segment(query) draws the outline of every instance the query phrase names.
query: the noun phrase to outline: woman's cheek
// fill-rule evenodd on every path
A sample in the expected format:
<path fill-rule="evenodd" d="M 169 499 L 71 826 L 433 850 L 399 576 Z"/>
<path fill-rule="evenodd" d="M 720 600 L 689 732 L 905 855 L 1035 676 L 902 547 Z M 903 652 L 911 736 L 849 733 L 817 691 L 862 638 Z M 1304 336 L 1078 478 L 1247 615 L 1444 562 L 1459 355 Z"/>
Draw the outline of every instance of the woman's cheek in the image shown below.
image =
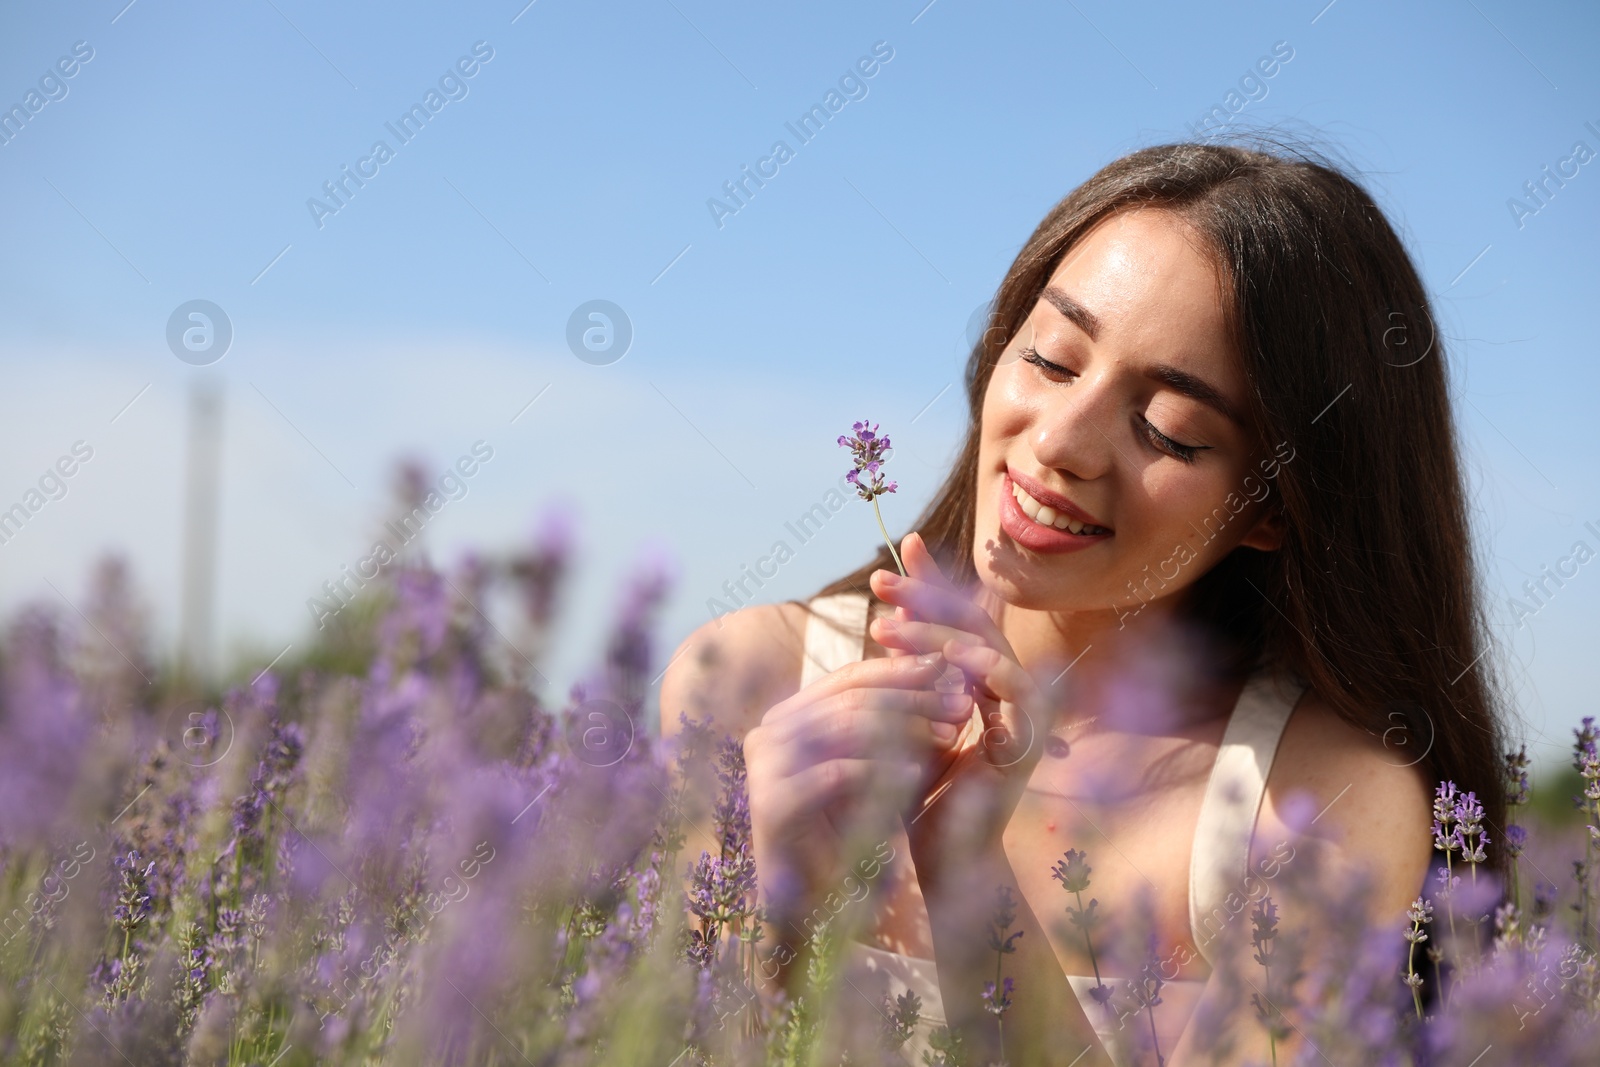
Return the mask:
<path fill-rule="evenodd" d="M 1208 480 L 1198 486 L 1181 471 L 1162 471 L 1157 468 L 1172 465 L 1157 463 L 1148 467 L 1142 483 L 1143 499 L 1137 508 L 1122 508 L 1122 521 L 1113 540 L 1123 542 L 1117 547 L 1133 570 L 1142 570 L 1144 562 L 1154 566 L 1178 554 L 1185 557 L 1184 570 L 1198 565 L 1207 566 L 1212 553 L 1208 549 L 1208 536 L 1216 536 L 1203 522 L 1213 516 L 1213 507 L 1221 507 L 1227 492 Z M 1180 546 L 1188 550 L 1179 554 Z"/>

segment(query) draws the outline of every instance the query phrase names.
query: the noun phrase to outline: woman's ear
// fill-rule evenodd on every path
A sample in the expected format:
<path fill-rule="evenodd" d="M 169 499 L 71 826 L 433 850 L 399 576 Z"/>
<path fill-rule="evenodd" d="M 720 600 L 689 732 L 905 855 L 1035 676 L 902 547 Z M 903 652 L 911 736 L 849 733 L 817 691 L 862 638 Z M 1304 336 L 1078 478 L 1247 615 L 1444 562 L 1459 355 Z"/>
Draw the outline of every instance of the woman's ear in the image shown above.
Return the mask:
<path fill-rule="evenodd" d="M 1260 515 L 1254 525 L 1240 543 L 1244 546 L 1264 551 L 1274 551 L 1280 548 L 1287 530 L 1287 525 L 1280 506 L 1274 504 Z"/>

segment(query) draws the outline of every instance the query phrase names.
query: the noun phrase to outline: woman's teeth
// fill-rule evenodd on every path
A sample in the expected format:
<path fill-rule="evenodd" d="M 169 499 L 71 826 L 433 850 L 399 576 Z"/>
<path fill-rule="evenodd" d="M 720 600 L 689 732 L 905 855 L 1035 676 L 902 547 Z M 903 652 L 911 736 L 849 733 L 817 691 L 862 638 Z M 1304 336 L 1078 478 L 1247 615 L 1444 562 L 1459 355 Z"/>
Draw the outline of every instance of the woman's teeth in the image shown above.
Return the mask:
<path fill-rule="evenodd" d="M 1053 508 L 1042 504 L 1028 494 L 1013 482 L 1013 492 L 1022 511 L 1032 520 L 1038 523 L 1080 535 L 1094 535 L 1110 532 L 1106 528 L 1082 523 L 1064 514 L 1057 513 Z"/>

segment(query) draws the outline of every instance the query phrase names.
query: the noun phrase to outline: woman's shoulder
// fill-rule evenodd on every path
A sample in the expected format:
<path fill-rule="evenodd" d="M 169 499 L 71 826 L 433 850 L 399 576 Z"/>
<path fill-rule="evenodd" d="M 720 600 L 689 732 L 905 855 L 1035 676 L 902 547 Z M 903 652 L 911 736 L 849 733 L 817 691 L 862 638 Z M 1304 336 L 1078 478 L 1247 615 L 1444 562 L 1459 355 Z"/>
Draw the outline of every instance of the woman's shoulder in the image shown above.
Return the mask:
<path fill-rule="evenodd" d="M 1311 833 L 1333 845 L 1341 862 L 1366 865 L 1379 876 L 1375 913 L 1395 918 L 1405 910 L 1423 884 L 1431 857 L 1431 789 L 1421 765 L 1426 752 L 1416 738 L 1399 738 L 1395 732 L 1373 732 L 1342 718 L 1323 695 L 1314 689 L 1306 691 L 1290 715 L 1271 766 L 1259 819 L 1288 831 L 1280 816 L 1295 794 L 1309 795 L 1315 821 Z"/>
<path fill-rule="evenodd" d="M 662 679 L 660 693 L 662 737 L 671 737 L 680 728 L 679 713 L 694 719 L 711 718 L 714 731 L 741 737 L 759 723 L 766 710 L 799 690 L 808 609 L 798 602 L 786 602 L 747 606 L 698 626 L 677 648 Z"/>

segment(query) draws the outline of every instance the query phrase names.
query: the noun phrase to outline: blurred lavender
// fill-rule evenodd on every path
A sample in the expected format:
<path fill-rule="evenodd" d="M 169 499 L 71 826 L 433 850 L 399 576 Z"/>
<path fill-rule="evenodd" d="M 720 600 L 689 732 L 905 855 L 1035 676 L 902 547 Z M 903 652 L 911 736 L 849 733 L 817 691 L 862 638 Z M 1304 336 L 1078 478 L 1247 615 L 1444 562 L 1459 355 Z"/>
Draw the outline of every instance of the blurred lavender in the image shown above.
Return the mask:
<path fill-rule="evenodd" d="M 985 983 L 981 996 L 985 1010 L 996 1018 L 999 1050 L 1002 1062 L 1005 1060 L 1004 1017 L 1012 1005 L 1012 994 L 1015 988 L 1013 979 L 1009 976 L 1002 977 L 1005 955 L 1017 952 L 1015 942 L 1025 934 L 1021 929 L 1008 933 L 1017 920 L 1017 900 L 1010 886 L 1002 885 L 997 888 L 995 907 L 990 919 L 990 947 L 996 954 L 995 979 Z"/>
<path fill-rule="evenodd" d="M 471 554 L 446 571 L 410 547 L 297 656 L 214 691 L 197 692 L 150 653 L 149 624 L 126 565 L 110 560 L 95 571 L 83 603 L 92 627 L 55 608 L 28 606 L 4 628 L 0 667 L 0 1064 L 128 1063 L 257 1065 L 578 1064 L 904 1064 L 923 1006 L 911 993 L 874 1005 L 852 992 L 839 969 L 840 935 L 820 925 L 802 975 L 784 991 L 767 987 L 743 746 L 686 717 L 670 745 L 651 726 L 649 696 L 663 666 L 654 622 L 672 584 L 666 557 L 647 554 L 622 580 L 615 618 L 588 676 L 568 694 L 552 694 L 542 668 L 576 541 L 564 512 L 551 511 L 526 543 L 502 558 Z M 1252 919 L 1238 969 L 1223 952 L 1212 978 L 1228 995 L 1196 1016 L 1197 1047 L 1227 1057 L 1229 1011 L 1252 1058 L 1281 1051 L 1278 1034 L 1300 1033 L 1295 1063 L 1468 1063 L 1491 1043 L 1504 1062 L 1587 1064 L 1600 1037 L 1600 970 L 1594 950 L 1600 786 L 1594 719 L 1585 719 L 1574 748 L 1577 823 L 1552 822 L 1532 801 L 1526 754 L 1507 755 L 1505 787 L 1517 820 L 1491 839 L 1476 797 L 1440 782 L 1434 828 L 1442 875 L 1401 923 L 1377 927 L 1365 917 L 1371 887 L 1322 866 L 1305 846 Z M 1128 990 L 1140 1029 L 1160 1018 L 1163 964 L 1177 948 L 1153 941 L 1138 902 L 1090 900 L 1087 855 L 1072 849 L 1050 871 L 1073 899 L 1060 938 L 1082 939 L 1113 1022 L 1112 986 Z M 1003 971 L 1020 901 L 1002 896 L 990 922 L 995 980 L 966 994 L 998 1022 L 1015 1021 L 1015 980 Z M 968 1063 L 971 1036 L 941 1028 L 927 1035 L 925 1065 Z M 860 423 L 861 472 L 879 480 L 889 441 Z M 1531 902 L 1487 872 L 1496 847 L 1531 879 Z M 1323 931 L 1316 954 L 1293 952 L 1307 927 Z M 416 472 L 400 474 L 401 498 L 419 493 Z"/>
<path fill-rule="evenodd" d="M 1574 907 L 1579 913 L 1580 941 L 1584 948 L 1593 951 L 1597 946 L 1593 933 L 1595 922 L 1596 843 L 1600 843 L 1600 754 L 1597 750 L 1597 733 L 1593 716 L 1583 718 L 1581 727 L 1576 729 L 1573 765 L 1584 783 L 1581 795 L 1574 798 L 1574 803 L 1582 812 L 1587 833 L 1583 858 L 1574 862 L 1574 873 L 1579 889 L 1579 901 Z"/>
<path fill-rule="evenodd" d="M 1103 982 L 1094 948 L 1092 932 L 1098 921 L 1096 911 L 1099 900 L 1092 898 L 1085 907 L 1081 893 L 1089 888 L 1091 868 L 1084 852 L 1070 848 L 1052 869 L 1052 877 L 1061 882 L 1064 889 L 1074 895 L 1077 904 L 1066 906 L 1068 921 L 1081 932 L 1096 984 L 1090 994 L 1096 1002 L 1109 1007 L 1113 990 Z"/>
<path fill-rule="evenodd" d="M 1525 746 L 1519 746 L 1518 752 L 1505 754 L 1505 773 L 1507 822 L 1504 844 L 1508 859 L 1511 903 L 1519 912 L 1522 907 L 1521 884 L 1518 861 L 1527 843 L 1526 829 L 1512 820 L 1518 819 L 1517 810 L 1527 805 L 1531 797 L 1531 789 L 1527 771 L 1530 765 Z"/>
<path fill-rule="evenodd" d="M 1269 894 L 1258 903 L 1250 916 L 1253 929 L 1251 937 L 1255 950 L 1253 958 L 1264 970 L 1265 976 L 1259 991 L 1250 996 L 1258 1017 L 1267 1032 L 1273 1063 L 1277 1061 L 1277 1045 L 1289 1036 L 1293 1029 L 1286 1012 L 1296 1004 L 1294 986 L 1302 975 L 1299 970 L 1297 948 L 1287 939 L 1279 945 L 1277 906 Z"/>

